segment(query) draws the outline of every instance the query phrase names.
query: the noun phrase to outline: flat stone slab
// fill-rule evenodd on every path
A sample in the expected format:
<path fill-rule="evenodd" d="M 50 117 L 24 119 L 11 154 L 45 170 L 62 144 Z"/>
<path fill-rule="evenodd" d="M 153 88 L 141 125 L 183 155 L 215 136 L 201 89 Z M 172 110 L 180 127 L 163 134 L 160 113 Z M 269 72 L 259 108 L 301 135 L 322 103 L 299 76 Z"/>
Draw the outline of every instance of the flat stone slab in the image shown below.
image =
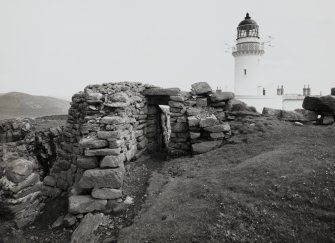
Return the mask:
<path fill-rule="evenodd" d="M 222 142 L 223 141 L 217 140 L 219 141 L 208 141 L 192 144 L 193 154 L 201 154 L 212 150 L 220 146 Z"/>
<path fill-rule="evenodd" d="M 102 188 L 107 187 L 117 189 L 121 188 L 123 181 L 124 176 L 124 172 L 125 172 L 123 167 L 119 167 L 121 168 L 113 169 L 94 169 L 86 170 L 83 174 L 79 182 L 79 186 L 82 188 Z"/>
<path fill-rule="evenodd" d="M 100 167 L 103 168 L 117 168 L 124 165 L 123 164 L 123 163 L 125 159 L 125 155 L 123 154 L 121 154 L 117 156 L 105 156 L 100 163 Z"/>
<path fill-rule="evenodd" d="M 204 128 L 207 127 L 217 125 L 219 122 L 215 116 L 216 115 L 211 115 L 211 116 L 204 118 L 200 119 L 200 127 Z"/>
<path fill-rule="evenodd" d="M 79 225 L 73 233 L 71 237 L 71 243 L 94 243 L 98 242 L 98 236 L 97 236 L 93 233 L 98 229 L 99 225 L 100 225 L 107 221 L 107 217 L 102 214 L 103 213 L 96 214 L 92 214 L 90 213 L 86 215 L 85 216 Z"/>
<path fill-rule="evenodd" d="M 221 93 L 217 93 L 212 95 L 210 98 L 212 102 L 218 102 L 227 101 L 234 98 L 235 97 L 234 93 L 230 92 L 223 92 Z"/>
<path fill-rule="evenodd" d="M 95 199 L 93 198 L 89 195 L 75 195 L 69 197 L 69 209 L 68 207 L 69 213 L 75 214 L 86 213 L 87 213 L 95 211 L 101 211 L 105 210 L 107 204 L 107 200 Z"/>
<path fill-rule="evenodd" d="M 103 188 L 94 188 L 91 194 L 93 198 L 102 199 L 117 199 L 122 197 L 122 191 L 121 189 Z"/>
<path fill-rule="evenodd" d="M 104 148 L 102 149 L 86 149 L 85 152 L 85 156 L 102 156 L 115 155 L 119 155 L 121 151 L 121 148 Z"/>
<path fill-rule="evenodd" d="M 216 133 L 225 132 L 225 133 L 230 131 L 231 129 L 229 124 L 228 123 L 224 123 L 222 124 L 206 127 L 204 129 L 205 131 L 210 132 Z"/>
<path fill-rule="evenodd" d="M 175 96 L 179 94 L 180 93 L 180 89 L 178 88 L 166 88 L 168 89 L 160 88 L 150 88 L 152 89 L 147 89 L 143 91 L 143 95 L 148 96 Z"/>
<path fill-rule="evenodd" d="M 85 148 L 102 148 L 107 147 L 108 143 L 106 140 L 99 139 L 93 138 L 82 138 L 79 143 L 79 145 Z"/>

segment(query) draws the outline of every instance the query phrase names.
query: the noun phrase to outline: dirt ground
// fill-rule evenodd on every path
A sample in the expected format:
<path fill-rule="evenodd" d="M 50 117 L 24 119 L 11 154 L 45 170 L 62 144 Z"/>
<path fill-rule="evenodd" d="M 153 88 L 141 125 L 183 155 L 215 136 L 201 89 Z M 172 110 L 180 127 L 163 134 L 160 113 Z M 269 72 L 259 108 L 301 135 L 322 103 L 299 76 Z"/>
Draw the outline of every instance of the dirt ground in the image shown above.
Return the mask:
<path fill-rule="evenodd" d="M 197 156 L 174 159 L 166 161 L 160 157 L 144 157 L 137 161 L 126 165 L 127 171 L 124 187 L 124 195 L 134 197 L 134 203 L 115 215 L 110 215 L 109 224 L 98 227 L 97 242 L 265 242 L 335 242 L 335 126 L 315 126 L 311 125 L 297 126 L 291 123 L 283 122 L 269 118 L 247 118 L 233 122 L 231 126 L 241 133 L 232 139 L 231 143 L 211 152 Z M 47 206 L 34 224 L 19 231 L 12 230 L 0 221 L 0 234 L 10 233 L 16 237 L 8 238 L 3 242 L 68 242 L 74 229 L 61 227 L 53 229 L 50 227 L 59 215 L 65 214 L 67 209 L 66 200 L 59 199 Z"/>

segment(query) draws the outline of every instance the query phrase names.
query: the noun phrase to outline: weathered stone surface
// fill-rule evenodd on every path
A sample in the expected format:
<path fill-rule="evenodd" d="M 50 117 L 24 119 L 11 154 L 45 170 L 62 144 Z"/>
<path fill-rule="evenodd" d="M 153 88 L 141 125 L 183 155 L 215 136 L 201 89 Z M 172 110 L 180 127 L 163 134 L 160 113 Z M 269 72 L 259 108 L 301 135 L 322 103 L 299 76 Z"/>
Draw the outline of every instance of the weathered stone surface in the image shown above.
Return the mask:
<path fill-rule="evenodd" d="M 222 141 L 217 140 L 219 141 L 207 141 L 199 143 L 192 144 L 192 149 L 194 154 L 199 154 L 207 152 L 212 150 L 220 146 L 222 142 Z"/>
<path fill-rule="evenodd" d="M 68 214 L 64 217 L 63 221 L 63 225 L 66 227 L 70 227 L 75 225 L 77 221 L 77 218 L 73 215 Z"/>
<path fill-rule="evenodd" d="M 184 104 L 181 102 L 173 101 L 169 101 L 169 103 L 168 103 L 170 107 L 179 108 L 181 109 L 184 108 Z"/>
<path fill-rule="evenodd" d="M 178 88 L 166 88 L 168 89 L 160 88 L 150 88 L 152 89 L 147 89 L 143 91 L 143 95 L 150 96 L 175 96 L 179 94 L 180 93 L 180 89 Z"/>
<path fill-rule="evenodd" d="M 304 119 L 303 115 L 294 111 L 288 111 L 282 110 L 281 115 L 281 119 L 288 121 L 303 121 Z"/>
<path fill-rule="evenodd" d="M 306 96 L 303 102 L 303 108 L 307 110 L 314 111 L 319 113 L 322 112 L 326 112 L 335 113 L 335 96 L 331 95 L 327 95 L 329 96 L 323 96 L 319 97 L 313 96 Z"/>
<path fill-rule="evenodd" d="M 315 112 L 303 109 L 298 109 L 294 110 L 294 111 L 302 115 L 303 116 L 303 120 L 301 121 L 313 121 L 317 120 L 318 114 Z"/>
<path fill-rule="evenodd" d="M 204 130 L 208 132 L 218 133 L 219 132 L 228 132 L 232 129 L 230 129 L 230 125 L 228 123 L 225 123 L 221 124 L 212 126 L 204 127 Z"/>
<path fill-rule="evenodd" d="M 192 139 L 196 139 L 200 137 L 201 135 L 201 133 L 194 132 L 190 132 L 190 138 Z"/>
<path fill-rule="evenodd" d="M 331 95 L 334 96 L 335 96 L 335 87 L 331 89 Z"/>
<path fill-rule="evenodd" d="M 221 139 L 225 137 L 224 133 L 222 132 L 213 132 L 215 133 L 210 133 L 210 137 L 213 139 Z"/>
<path fill-rule="evenodd" d="M 94 138 L 82 138 L 79 143 L 79 145 L 85 148 L 102 148 L 107 146 L 108 144 L 109 143 L 105 140 L 98 139 Z"/>
<path fill-rule="evenodd" d="M 86 215 L 85 216 L 79 225 L 73 233 L 71 237 L 71 243 L 97 243 L 97 237 L 94 233 L 103 222 L 108 220 L 103 216 L 105 215 L 101 213 L 99 214 L 92 214 L 90 213 Z"/>
<path fill-rule="evenodd" d="M 131 146 L 129 150 L 126 152 L 126 159 L 127 161 L 131 161 L 131 160 L 136 154 L 137 150 L 137 146 L 136 145 L 132 145 L 134 146 Z"/>
<path fill-rule="evenodd" d="M 128 95 L 127 94 L 123 92 L 119 92 L 119 93 L 114 94 L 110 96 L 110 100 L 113 102 L 130 103 L 130 99 Z"/>
<path fill-rule="evenodd" d="M 94 169 L 86 170 L 83 174 L 79 182 L 79 186 L 82 188 L 99 188 L 108 187 L 117 189 L 121 188 L 123 182 L 124 174 L 124 167 L 120 167 L 116 169 Z"/>
<path fill-rule="evenodd" d="M 199 126 L 203 128 L 207 127 L 217 125 L 219 122 L 215 116 L 216 115 L 212 115 L 210 116 L 205 118 L 201 118 L 200 121 L 199 125 L 201 125 Z"/>
<path fill-rule="evenodd" d="M 100 167 L 103 168 L 117 168 L 124 165 L 123 164 L 123 163 L 125 159 L 125 155 L 123 154 L 121 154 L 117 156 L 105 156 L 100 163 Z"/>
<path fill-rule="evenodd" d="M 170 100 L 174 101 L 183 102 L 184 101 L 184 97 L 180 96 L 170 96 Z"/>
<path fill-rule="evenodd" d="M 125 119 L 119 116 L 107 116 L 103 117 L 100 121 L 100 123 L 105 124 L 115 124 L 113 125 L 121 124 L 125 122 Z"/>
<path fill-rule="evenodd" d="M 187 123 L 175 123 L 171 124 L 171 131 L 174 132 L 183 132 L 188 131 L 188 127 Z"/>
<path fill-rule="evenodd" d="M 54 186 L 56 185 L 56 179 L 53 177 L 49 175 L 47 176 L 43 179 L 43 184 L 49 186 L 53 187 Z"/>
<path fill-rule="evenodd" d="M 210 98 L 212 102 L 218 102 L 227 101 L 232 99 L 236 96 L 233 95 L 235 94 L 231 92 L 224 92 L 220 93 L 217 93 L 213 94 Z"/>
<path fill-rule="evenodd" d="M 32 173 L 33 167 L 33 162 L 22 158 L 20 158 L 11 162 L 9 168 L 7 168 L 6 173 L 7 178 L 13 182 L 16 183 L 22 182 L 25 179 Z"/>
<path fill-rule="evenodd" d="M 194 116 L 191 116 L 187 118 L 188 120 L 189 127 L 195 127 L 199 126 L 200 122 L 200 120 Z"/>
<path fill-rule="evenodd" d="M 198 95 L 211 93 L 212 91 L 212 89 L 207 82 L 198 82 L 196 83 L 195 83 L 191 85 L 193 93 Z"/>
<path fill-rule="evenodd" d="M 216 108 L 219 107 L 226 107 L 226 102 L 222 101 L 223 102 L 212 103 L 211 106 Z"/>
<path fill-rule="evenodd" d="M 334 117 L 332 116 L 325 116 L 321 118 L 323 126 L 324 125 L 332 125 L 334 122 Z"/>
<path fill-rule="evenodd" d="M 198 98 L 196 101 L 196 106 L 199 107 L 207 107 L 208 105 L 207 98 Z"/>
<path fill-rule="evenodd" d="M 248 109 L 247 104 L 241 101 L 234 98 L 235 99 L 232 99 L 227 102 L 227 106 L 226 107 L 228 111 L 247 111 Z"/>
<path fill-rule="evenodd" d="M 69 213 L 76 214 L 83 213 L 87 213 L 95 211 L 103 211 L 105 208 L 107 204 L 107 200 L 95 199 L 93 198 L 89 195 L 75 195 L 69 197 L 69 207 L 68 209 Z"/>
<path fill-rule="evenodd" d="M 97 137 L 100 139 L 120 138 L 121 136 L 121 132 L 119 131 L 98 131 L 97 133 Z"/>
<path fill-rule="evenodd" d="M 104 96 L 100 93 L 94 92 L 87 92 L 86 95 L 87 93 L 88 100 L 101 100 L 103 97 Z"/>
<path fill-rule="evenodd" d="M 81 168 L 86 170 L 89 169 L 97 168 L 98 166 L 98 161 L 97 157 L 85 157 L 81 156 L 77 158 L 77 164 L 78 168 Z"/>
<path fill-rule="evenodd" d="M 85 152 L 85 156 L 102 156 L 115 155 L 119 155 L 121 151 L 121 148 L 105 148 L 103 149 L 86 149 Z"/>
<path fill-rule="evenodd" d="M 122 190 L 118 189 L 106 188 L 94 188 L 91 194 L 93 198 L 102 199 L 117 199 L 122 197 Z"/>

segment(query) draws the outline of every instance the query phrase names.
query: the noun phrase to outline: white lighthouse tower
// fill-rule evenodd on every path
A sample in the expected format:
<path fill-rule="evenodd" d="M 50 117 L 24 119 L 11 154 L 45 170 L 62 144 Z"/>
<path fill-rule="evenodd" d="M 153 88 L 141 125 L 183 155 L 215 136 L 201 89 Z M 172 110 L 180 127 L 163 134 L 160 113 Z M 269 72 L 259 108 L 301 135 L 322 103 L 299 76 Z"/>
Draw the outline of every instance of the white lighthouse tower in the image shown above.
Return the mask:
<path fill-rule="evenodd" d="M 236 45 L 233 49 L 232 55 L 234 56 L 235 60 L 235 78 L 234 82 L 235 86 L 235 94 L 239 96 L 250 96 L 265 95 L 265 89 L 263 88 L 262 79 L 261 58 L 264 53 L 264 48 L 263 43 L 260 42 L 259 33 L 259 27 L 255 21 L 251 19 L 251 18 L 247 12 L 245 19 L 241 21 L 237 28 L 237 34 Z"/>

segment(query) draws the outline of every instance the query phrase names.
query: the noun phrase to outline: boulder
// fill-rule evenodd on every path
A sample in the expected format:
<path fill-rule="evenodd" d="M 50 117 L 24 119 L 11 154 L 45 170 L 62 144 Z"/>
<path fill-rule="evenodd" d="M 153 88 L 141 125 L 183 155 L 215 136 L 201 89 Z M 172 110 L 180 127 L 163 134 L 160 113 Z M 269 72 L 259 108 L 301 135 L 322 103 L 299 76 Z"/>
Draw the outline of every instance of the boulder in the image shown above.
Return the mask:
<path fill-rule="evenodd" d="M 304 119 L 303 115 L 299 113 L 294 111 L 290 111 L 282 110 L 281 115 L 281 119 L 287 121 L 303 121 Z"/>
<path fill-rule="evenodd" d="M 309 122 L 307 121 L 313 121 L 317 120 L 318 114 L 315 112 L 303 109 L 295 109 L 294 111 L 302 115 L 303 117 L 303 121 Z"/>
<path fill-rule="evenodd" d="M 122 190 L 118 189 L 106 188 L 94 188 L 91 194 L 93 198 L 102 199 L 117 199 L 122 197 Z"/>
<path fill-rule="evenodd" d="M 212 150 L 220 146 L 222 142 L 223 141 L 218 140 L 216 141 L 207 141 L 199 143 L 192 144 L 193 155 L 194 154 L 201 154 Z"/>
<path fill-rule="evenodd" d="M 143 95 L 148 96 L 175 96 L 179 94 L 180 93 L 180 89 L 178 88 L 165 88 L 167 89 L 161 88 L 151 88 L 143 91 Z"/>
<path fill-rule="evenodd" d="M 125 159 L 125 155 L 123 154 L 121 154 L 117 156 L 105 156 L 100 163 L 100 167 L 103 168 L 117 168 L 124 165 L 123 164 L 123 163 Z"/>
<path fill-rule="evenodd" d="M 211 101 L 215 103 L 219 102 L 226 101 L 233 99 L 235 97 L 234 94 L 235 93 L 229 92 L 221 92 L 223 93 L 218 93 L 214 94 L 210 97 Z"/>
<path fill-rule="evenodd" d="M 220 123 L 219 122 L 215 116 L 216 115 L 212 115 L 210 116 L 205 118 L 201 118 L 200 121 L 199 125 L 203 128 L 216 125 Z"/>
<path fill-rule="evenodd" d="M 104 140 L 93 138 L 84 138 L 80 140 L 79 145 L 83 147 L 84 148 L 100 148 L 107 147 L 108 143 L 106 140 Z"/>
<path fill-rule="evenodd" d="M 69 205 L 68 212 L 74 214 L 87 213 L 95 211 L 101 211 L 105 210 L 107 204 L 107 200 L 95 199 L 90 196 L 91 195 L 75 195 L 69 197 Z"/>
<path fill-rule="evenodd" d="M 116 169 L 94 169 L 86 170 L 83 174 L 79 182 L 79 186 L 84 189 L 87 188 L 87 189 L 92 188 L 99 188 L 108 187 L 117 189 L 121 188 L 123 182 L 124 174 L 124 167 L 120 167 Z"/>
<path fill-rule="evenodd" d="M 315 96 L 306 96 L 303 102 L 303 108 L 307 110 L 314 111 L 321 114 L 328 113 L 335 113 L 335 96 L 333 95 L 329 95 L 327 96 L 323 96 L 319 97 Z"/>
<path fill-rule="evenodd" d="M 212 89 L 207 82 L 199 82 L 195 83 L 191 85 L 192 89 L 192 92 L 197 95 L 206 94 L 212 93 Z"/>
<path fill-rule="evenodd" d="M 15 183 L 19 183 L 25 180 L 32 172 L 34 163 L 31 161 L 21 158 L 20 158 L 11 162 L 9 166 L 6 171 L 6 177 L 11 181 Z"/>

